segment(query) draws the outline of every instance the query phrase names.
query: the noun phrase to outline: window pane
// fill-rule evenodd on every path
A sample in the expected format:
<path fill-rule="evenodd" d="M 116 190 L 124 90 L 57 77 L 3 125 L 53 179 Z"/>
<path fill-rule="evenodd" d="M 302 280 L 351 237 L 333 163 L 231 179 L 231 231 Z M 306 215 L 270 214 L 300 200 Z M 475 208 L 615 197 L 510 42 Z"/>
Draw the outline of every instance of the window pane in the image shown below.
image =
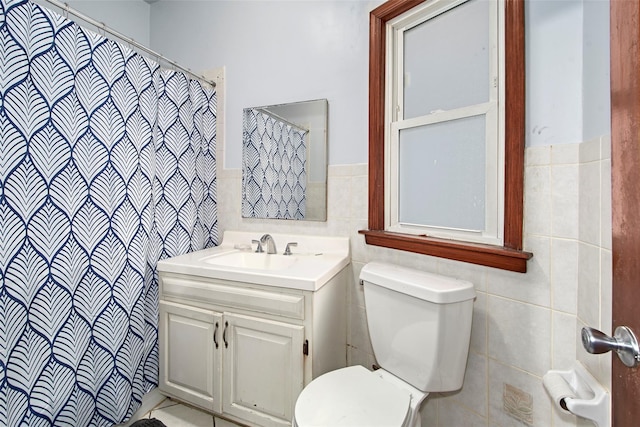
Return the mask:
<path fill-rule="evenodd" d="M 404 119 L 425 115 L 437 110 L 446 110 L 483 103 L 489 101 L 489 58 L 490 54 L 489 33 L 489 0 L 470 0 L 411 29 L 404 32 Z"/>
<path fill-rule="evenodd" d="M 399 223 L 482 231 L 485 226 L 485 116 L 482 115 L 401 130 L 399 137 L 399 211 Z"/>

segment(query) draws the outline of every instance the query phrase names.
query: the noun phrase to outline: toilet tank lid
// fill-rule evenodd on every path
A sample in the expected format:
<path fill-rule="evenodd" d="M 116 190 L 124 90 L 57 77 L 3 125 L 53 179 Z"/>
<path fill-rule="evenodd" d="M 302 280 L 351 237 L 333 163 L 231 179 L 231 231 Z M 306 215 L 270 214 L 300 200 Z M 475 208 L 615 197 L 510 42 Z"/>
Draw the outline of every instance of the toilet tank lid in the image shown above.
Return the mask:
<path fill-rule="evenodd" d="M 471 282 L 427 272 L 380 262 L 370 262 L 364 266 L 360 274 L 360 280 L 435 303 L 455 303 L 475 298 L 474 286 Z"/>

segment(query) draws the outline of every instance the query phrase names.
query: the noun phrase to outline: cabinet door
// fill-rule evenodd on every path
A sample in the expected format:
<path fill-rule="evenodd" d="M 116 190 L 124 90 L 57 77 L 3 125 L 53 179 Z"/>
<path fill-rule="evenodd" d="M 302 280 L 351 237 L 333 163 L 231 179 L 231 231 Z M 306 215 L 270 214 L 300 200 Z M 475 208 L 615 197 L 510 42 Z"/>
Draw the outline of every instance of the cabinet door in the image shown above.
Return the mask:
<path fill-rule="evenodd" d="M 303 349 L 304 327 L 262 319 L 225 313 L 224 318 L 226 335 L 224 355 L 223 402 L 223 412 L 233 415 L 263 427 L 291 425 L 295 401 L 303 387 L 303 370 L 304 360 Z"/>
<path fill-rule="evenodd" d="M 159 308 L 160 317 L 159 332 L 159 386 L 160 390 L 198 406 L 219 412 L 221 408 L 220 393 L 220 361 L 219 356 L 221 349 L 220 343 L 221 337 L 222 315 L 215 312 L 168 302 L 161 301 Z"/>

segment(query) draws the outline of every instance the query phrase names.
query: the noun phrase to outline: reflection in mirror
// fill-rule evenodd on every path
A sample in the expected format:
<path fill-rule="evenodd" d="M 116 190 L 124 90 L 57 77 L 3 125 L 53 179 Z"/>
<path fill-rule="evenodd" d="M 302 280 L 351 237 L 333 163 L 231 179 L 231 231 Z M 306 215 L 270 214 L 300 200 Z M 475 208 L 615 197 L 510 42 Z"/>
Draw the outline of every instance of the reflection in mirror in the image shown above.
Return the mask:
<path fill-rule="evenodd" d="M 319 100 L 249 108 L 243 110 L 242 194 L 242 216 L 246 218 L 284 219 L 326 221 L 327 169 L 327 116 L 328 104 L 326 99 Z"/>

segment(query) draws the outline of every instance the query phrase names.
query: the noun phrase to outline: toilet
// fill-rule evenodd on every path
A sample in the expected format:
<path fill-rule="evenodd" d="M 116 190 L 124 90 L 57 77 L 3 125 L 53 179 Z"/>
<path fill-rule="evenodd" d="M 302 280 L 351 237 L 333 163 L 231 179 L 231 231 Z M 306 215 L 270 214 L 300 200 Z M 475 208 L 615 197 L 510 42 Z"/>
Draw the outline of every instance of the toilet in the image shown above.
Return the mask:
<path fill-rule="evenodd" d="M 475 290 L 470 282 L 384 263 L 372 262 L 363 267 L 359 278 L 363 284 L 368 327 L 373 351 L 380 369 L 370 371 L 362 366 L 351 366 L 326 373 L 313 380 L 303 389 L 295 404 L 293 425 L 299 427 L 341 426 L 362 427 L 382 426 L 387 427 L 419 427 L 421 423 L 419 411 L 421 404 L 430 392 L 446 392 L 462 388 L 469 346 Z"/>

